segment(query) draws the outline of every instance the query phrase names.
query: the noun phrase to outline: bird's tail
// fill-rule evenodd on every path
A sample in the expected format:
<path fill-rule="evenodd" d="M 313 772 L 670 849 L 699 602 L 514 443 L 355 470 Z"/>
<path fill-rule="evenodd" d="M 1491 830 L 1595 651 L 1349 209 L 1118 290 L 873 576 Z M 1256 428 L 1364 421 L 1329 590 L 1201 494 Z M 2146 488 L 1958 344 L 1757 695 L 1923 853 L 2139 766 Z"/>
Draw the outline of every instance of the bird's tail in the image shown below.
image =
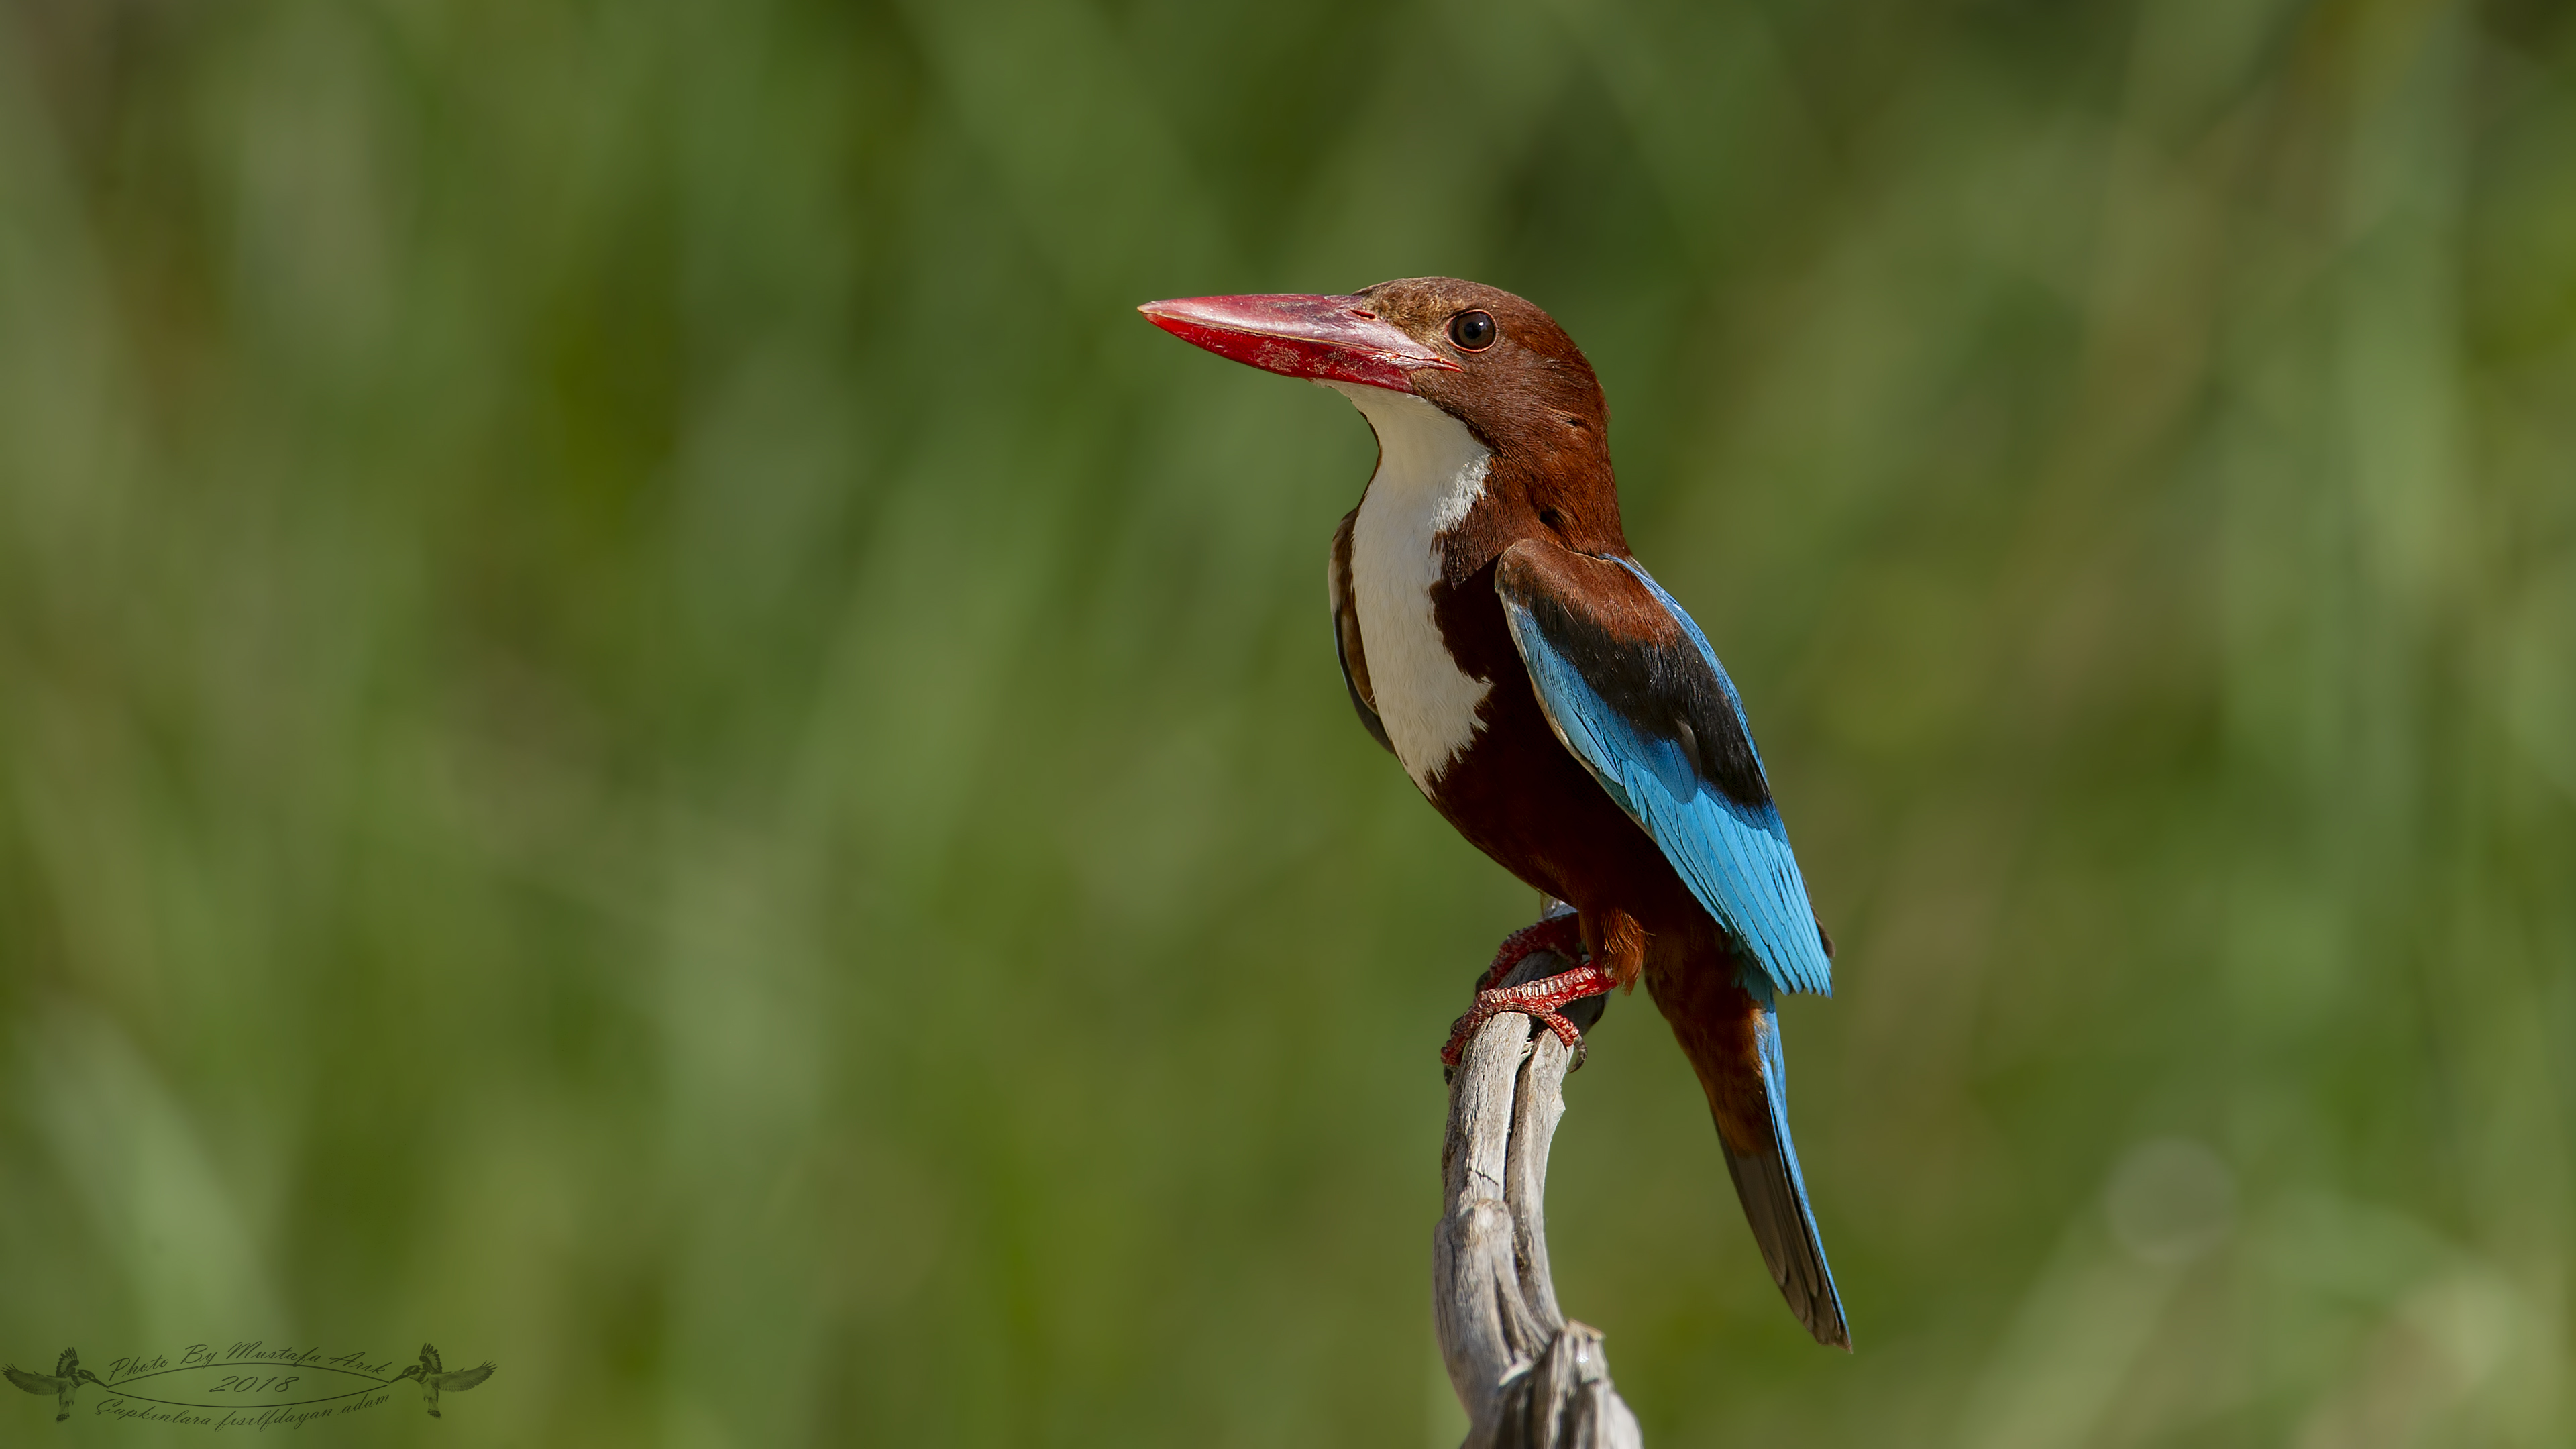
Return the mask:
<path fill-rule="evenodd" d="M 1764 1261 L 1793 1312 L 1820 1343 L 1850 1349 L 1848 1328 L 1805 1189 L 1787 1117 L 1785 1066 L 1770 989 L 1757 973 L 1737 973 L 1722 952 L 1715 961 L 1702 957 L 1679 973 L 1650 973 L 1650 985 L 1707 1094 L 1730 1173 Z"/>

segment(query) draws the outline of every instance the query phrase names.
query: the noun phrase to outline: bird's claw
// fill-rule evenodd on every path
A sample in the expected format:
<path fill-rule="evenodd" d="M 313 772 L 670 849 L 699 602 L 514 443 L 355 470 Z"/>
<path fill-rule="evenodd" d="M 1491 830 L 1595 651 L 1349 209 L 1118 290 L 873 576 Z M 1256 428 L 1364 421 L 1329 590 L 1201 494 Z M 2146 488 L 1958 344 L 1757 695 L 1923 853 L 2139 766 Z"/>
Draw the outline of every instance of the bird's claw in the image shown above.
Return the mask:
<path fill-rule="evenodd" d="M 1501 943 L 1492 962 L 1477 984 L 1478 995 L 1494 988 L 1527 957 L 1541 951 L 1553 951 L 1570 961 L 1579 960 L 1583 953 L 1580 917 L 1568 908 L 1560 907 L 1566 914 L 1549 916 L 1512 934 Z"/>
<path fill-rule="evenodd" d="M 1495 1016 L 1508 1013 L 1528 1015 L 1542 1023 L 1574 1052 L 1578 1068 L 1584 1052 L 1582 1031 L 1561 1011 L 1569 1003 L 1608 993 L 1616 984 L 1607 972 L 1586 964 L 1555 975 L 1507 988 L 1487 988 L 1477 991 L 1472 1010 L 1458 1019 L 1441 1055 L 1444 1067 L 1453 1070 L 1460 1064 L 1466 1044 L 1478 1029 Z"/>

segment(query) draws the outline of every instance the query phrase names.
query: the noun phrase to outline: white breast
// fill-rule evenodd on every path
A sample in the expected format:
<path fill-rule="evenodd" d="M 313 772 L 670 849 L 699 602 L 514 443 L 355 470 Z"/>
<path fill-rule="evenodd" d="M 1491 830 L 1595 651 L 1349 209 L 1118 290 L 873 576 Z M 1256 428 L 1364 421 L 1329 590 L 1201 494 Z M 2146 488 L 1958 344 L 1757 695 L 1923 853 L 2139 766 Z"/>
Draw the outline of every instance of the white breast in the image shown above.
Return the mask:
<path fill-rule="evenodd" d="M 1351 558 L 1352 593 L 1376 707 L 1400 763 L 1426 793 L 1482 727 L 1476 713 L 1492 685 L 1460 671 L 1439 633 L 1431 591 L 1442 575 L 1437 538 L 1462 520 L 1482 494 L 1491 455 L 1456 419 L 1418 397 L 1365 386 L 1326 384 L 1347 395 L 1371 422 L 1382 452 L 1354 524 Z"/>

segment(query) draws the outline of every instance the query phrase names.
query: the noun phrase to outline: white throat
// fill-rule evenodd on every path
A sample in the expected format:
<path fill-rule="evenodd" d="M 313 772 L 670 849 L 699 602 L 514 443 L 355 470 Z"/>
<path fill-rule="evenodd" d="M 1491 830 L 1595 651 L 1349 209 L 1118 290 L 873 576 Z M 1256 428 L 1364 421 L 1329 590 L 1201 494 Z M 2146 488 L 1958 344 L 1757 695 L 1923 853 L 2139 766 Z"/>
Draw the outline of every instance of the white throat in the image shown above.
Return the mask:
<path fill-rule="evenodd" d="M 1433 612 L 1433 588 L 1442 579 L 1439 536 L 1460 523 L 1483 495 L 1491 454 L 1454 417 L 1416 396 L 1366 386 L 1326 383 L 1350 398 L 1369 421 L 1379 441 L 1381 457 L 1358 511 L 1351 550 L 1352 595 L 1378 714 L 1401 765 L 1426 794 L 1482 726 L 1477 713 L 1492 684 L 1463 673 L 1446 647 Z"/>

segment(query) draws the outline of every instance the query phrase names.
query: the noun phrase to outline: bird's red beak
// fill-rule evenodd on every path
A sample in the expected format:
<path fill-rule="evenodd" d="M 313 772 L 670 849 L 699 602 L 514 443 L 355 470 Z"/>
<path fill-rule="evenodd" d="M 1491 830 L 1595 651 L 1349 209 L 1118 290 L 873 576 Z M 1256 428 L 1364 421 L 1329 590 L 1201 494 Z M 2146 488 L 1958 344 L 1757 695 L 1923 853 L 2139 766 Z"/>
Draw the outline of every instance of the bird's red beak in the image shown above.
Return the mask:
<path fill-rule="evenodd" d="M 1282 375 L 1411 392 L 1410 374 L 1421 369 L 1459 370 L 1458 365 L 1382 319 L 1360 297 L 1270 294 L 1204 297 L 1150 302 L 1137 309 L 1153 324 L 1186 341 L 1227 358 Z"/>

